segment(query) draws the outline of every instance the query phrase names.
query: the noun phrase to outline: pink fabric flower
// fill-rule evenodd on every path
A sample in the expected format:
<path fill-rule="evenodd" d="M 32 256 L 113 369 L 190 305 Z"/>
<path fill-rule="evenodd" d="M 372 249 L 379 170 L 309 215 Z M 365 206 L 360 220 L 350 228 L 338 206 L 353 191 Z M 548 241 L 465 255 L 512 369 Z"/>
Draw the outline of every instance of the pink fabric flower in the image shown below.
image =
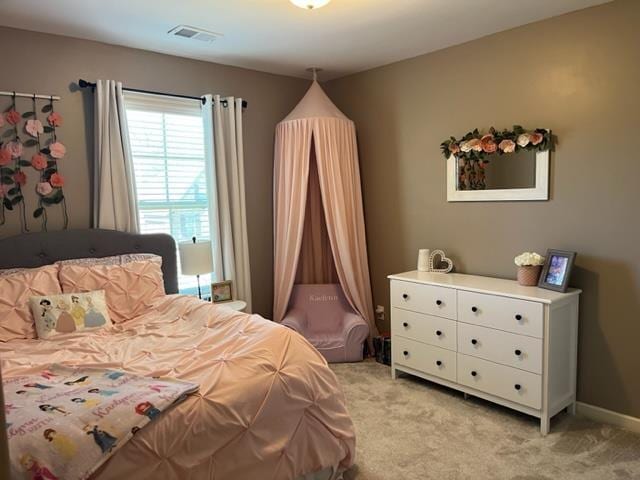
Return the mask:
<path fill-rule="evenodd" d="M 455 155 L 460 152 L 460 148 L 458 144 L 454 143 L 451 143 L 449 146 L 449 152 L 453 155 Z"/>
<path fill-rule="evenodd" d="M 33 137 L 37 137 L 45 131 L 42 124 L 39 120 L 35 119 L 31 119 L 26 121 L 25 128 L 26 132 Z"/>
<path fill-rule="evenodd" d="M 504 153 L 513 153 L 515 150 L 516 144 L 512 140 L 506 139 L 502 140 L 498 146 Z"/>
<path fill-rule="evenodd" d="M 13 174 L 13 176 L 15 183 L 21 186 L 25 185 L 27 181 L 27 178 L 24 172 L 20 171 L 19 171 Z"/>
<path fill-rule="evenodd" d="M 21 114 L 14 109 L 12 109 L 5 113 L 5 117 L 7 121 L 10 125 L 15 125 L 19 123 L 21 118 Z"/>
<path fill-rule="evenodd" d="M 13 158 L 18 158 L 22 156 L 23 150 L 23 144 L 18 141 L 14 141 L 7 143 L 6 147 L 10 152 Z"/>
<path fill-rule="evenodd" d="M 540 144 L 543 140 L 544 139 L 544 135 L 538 132 L 533 132 L 530 137 L 532 146 L 533 145 L 537 145 Z"/>
<path fill-rule="evenodd" d="M 6 147 L 4 147 L 0 149 L 0 166 L 5 166 L 9 164 L 11 162 L 12 158 L 11 151 Z"/>
<path fill-rule="evenodd" d="M 474 151 L 478 152 L 482 151 L 482 147 L 481 140 L 476 138 L 473 138 L 467 142 L 468 146 Z"/>
<path fill-rule="evenodd" d="M 36 187 L 36 191 L 39 195 L 44 196 L 46 196 L 52 193 L 53 189 L 52 185 L 48 182 L 39 182 Z"/>
<path fill-rule="evenodd" d="M 496 152 L 497 148 L 497 144 L 495 143 L 494 138 L 492 134 L 486 134 L 488 135 L 484 135 L 481 139 L 481 143 L 482 149 L 485 153 L 492 153 Z"/>
<path fill-rule="evenodd" d="M 51 157 L 58 159 L 60 159 L 64 157 L 66 153 L 66 147 L 60 142 L 56 142 L 51 144 L 50 144 L 48 148 L 49 148 Z"/>
<path fill-rule="evenodd" d="M 39 154 L 34 154 L 31 159 L 31 164 L 34 169 L 39 170 L 43 170 L 47 165 L 47 161 L 44 155 L 37 153 Z"/>
<path fill-rule="evenodd" d="M 49 124 L 53 127 L 59 127 L 61 126 L 63 122 L 63 118 L 60 114 L 56 112 L 52 112 L 52 113 L 48 115 L 47 120 Z"/>
<path fill-rule="evenodd" d="M 64 183 L 64 178 L 58 173 L 53 173 L 49 179 L 49 183 L 54 187 L 59 188 L 63 187 Z"/>

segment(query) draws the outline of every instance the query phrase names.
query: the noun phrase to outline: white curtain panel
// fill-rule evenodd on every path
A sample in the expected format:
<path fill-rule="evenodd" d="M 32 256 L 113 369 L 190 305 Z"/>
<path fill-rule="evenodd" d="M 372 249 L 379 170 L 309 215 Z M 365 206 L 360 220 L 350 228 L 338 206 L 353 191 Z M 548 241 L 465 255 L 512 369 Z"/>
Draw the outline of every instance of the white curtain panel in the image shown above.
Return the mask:
<path fill-rule="evenodd" d="M 206 153 L 208 158 L 209 172 L 213 193 L 210 197 L 210 219 L 212 238 L 219 238 L 219 246 L 213 242 L 214 256 L 214 277 L 217 281 L 231 280 L 233 297 L 247 302 L 246 311 L 251 312 L 251 285 L 245 197 L 242 113 L 242 98 L 227 97 L 223 99 L 218 95 L 205 95 L 206 101 L 203 107 Z M 226 107 L 222 102 L 226 99 Z"/>
<path fill-rule="evenodd" d="M 125 110 L 122 83 L 110 80 L 97 80 L 94 96 L 95 106 L 95 147 L 93 228 L 111 229 L 127 232 L 139 232 L 139 221 L 136 200 L 135 183 Z"/>

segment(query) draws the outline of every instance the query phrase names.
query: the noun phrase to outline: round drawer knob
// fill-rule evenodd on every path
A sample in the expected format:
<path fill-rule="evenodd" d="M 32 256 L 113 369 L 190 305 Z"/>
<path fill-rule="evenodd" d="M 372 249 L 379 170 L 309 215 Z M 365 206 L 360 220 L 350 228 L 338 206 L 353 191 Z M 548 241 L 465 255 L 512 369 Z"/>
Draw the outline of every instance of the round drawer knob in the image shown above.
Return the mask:
<path fill-rule="evenodd" d="M 475 345 L 478 343 L 477 339 L 472 339 L 471 342 L 474 346 Z"/>
<path fill-rule="evenodd" d="M 521 391 L 521 386 L 520 384 L 516 384 L 515 383 L 514 388 L 519 391 L 520 389 Z"/>
<path fill-rule="evenodd" d="M 518 314 L 517 315 L 516 313 L 515 318 L 517 321 L 521 321 L 522 319 L 522 315 Z"/>
<path fill-rule="evenodd" d="M 404 352 L 403 350 L 403 355 L 406 356 L 408 356 L 409 352 L 405 350 Z"/>
<path fill-rule="evenodd" d="M 403 322 L 403 327 L 405 327 L 405 328 L 409 326 L 410 325 L 406 322 Z"/>
<path fill-rule="evenodd" d="M 443 302 L 440 300 L 436 300 L 436 304 L 439 306 L 441 306 Z"/>
<path fill-rule="evenodd" d="M 434 333 L 436 333 L 436 336 L 441 336 L 442 334 L 443 333 L 439 330 L 438 330 Z"/>
<path fill-rule="evenodd" d="M 406 300 L 409 298 L 409 295 L 405 293 L 403 295 L 402 293 L 402 297 L 405 301 Z"/>
<path fill-rule="evenodd" d="M 516 356 L 520 356 L 522 355 L 522 351 L 520 349 L 516 349 L 514 352 Z"/>
<path fill-rule="evenodd" d="M 476 375 L 477 377 L 477 372 L 475 371 L 471 371 L 471 376 L 475 377 Z"/>
<path fill-rule="evenodd" d="M 441 366 L 442 365 L 442 361 L 438 360 L 437 359 L 436 364 L 437 366 Z"/>
<path fill-rule="evenodd" d="M 478 308 L 476 306 L 472 306 L 474 307 L 471 307 L 472 312 L 474 312 L 474 313 L 478 311 Z"/>

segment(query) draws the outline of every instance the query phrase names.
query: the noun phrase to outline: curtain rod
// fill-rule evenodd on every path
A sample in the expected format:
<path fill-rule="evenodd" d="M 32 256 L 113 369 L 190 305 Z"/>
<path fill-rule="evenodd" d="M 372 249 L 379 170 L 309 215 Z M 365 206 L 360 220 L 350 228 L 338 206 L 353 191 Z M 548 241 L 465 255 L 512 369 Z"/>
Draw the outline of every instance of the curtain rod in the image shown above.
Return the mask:
<path fill-rule="evenodd" d="M 156 95 L 187 99 L 198 100 L 205 104 L 205 97 L 183 95 L 139 89 L 124 87 L 123 86 L 123 90 L 133 92 L 139 93 Z M 96 83 L 89 82 L 82 79 L 78 81 L 79 88 L 96 88 Z M 242 108 L 247 108 L 248 104 L 246 100 L 242 100 Z M 227 106 L 228 102 L 227 100 L 221 100 L 222 106 Z"/>
<path fill-rule="evenodd" d="M 48 95 L 34 94 L 14 92 L 4 91 L 0 91 L 0 96 L 13 96 L 23 98 L 27 98 L 34 99 L 32 98 L 41 99 L 52 100 L 57 101 L 61 99 L 61 96 L 52 95 Z"/>

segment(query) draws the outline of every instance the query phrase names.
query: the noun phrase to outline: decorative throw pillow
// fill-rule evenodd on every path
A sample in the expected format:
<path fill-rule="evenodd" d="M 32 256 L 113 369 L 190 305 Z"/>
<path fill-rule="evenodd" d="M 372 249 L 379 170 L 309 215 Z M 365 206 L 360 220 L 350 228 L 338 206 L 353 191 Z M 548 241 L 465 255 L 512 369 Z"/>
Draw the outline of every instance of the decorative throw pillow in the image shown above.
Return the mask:
<path fill-rule="evenodd" d="M 71 333 L 77 331 L 99 329 L 111 324 L 106 302 L 104 289 L 83 293 L 75 293 L 39 296 L 31 296 L 29 302 L 35 323 L 35 327 L 39 338 L 44 339 L 65 333 Z"/>
<path fill-rule="evenodd" d="M 101 265 L 123 265 L 135 261 L 141 261 L 152 260 L 162 262 L 162 257 L 149 253 L 134 253 L 130 254 L 126 254 L 104 257 L 94 257 L 73 259 L 58 261 L 57 264 L 62 265 L 82 265 L 86 266 Z"/>
<path fill-rule="evenodd" d="M 27 268 L 12 268 L 8 269 L 4 269 L 0 270 L 0 277 L 4 277 L 18 273 L 24 272 L 26 270 L 30 270 Z"/>
<path fill-rule="evenodd" d="M 60 265 L 59 279 L 64 293 L 85 292 L 96 290 L 104 290 L 110 317 L 114 323 L 121 323 L 132 319 L 144 313 L 157 298 L 165 295 L 164 285 L 160 257 L 151 260 L 130 262 L 123 265 Z"/>
<path fill-rule="evenodd" d="M 16 339 L 27 339 L 36 338 L 36 332 L 34 328 L 34 321 L 29 308 L 29 297 L 36 295 L 54 295 L 62 292 L 58 279 L 58 265 L 50 265 L 32 269 L 24 269 L 11 273 L 0 275 L 0 341 L 8 341 Z"/>

